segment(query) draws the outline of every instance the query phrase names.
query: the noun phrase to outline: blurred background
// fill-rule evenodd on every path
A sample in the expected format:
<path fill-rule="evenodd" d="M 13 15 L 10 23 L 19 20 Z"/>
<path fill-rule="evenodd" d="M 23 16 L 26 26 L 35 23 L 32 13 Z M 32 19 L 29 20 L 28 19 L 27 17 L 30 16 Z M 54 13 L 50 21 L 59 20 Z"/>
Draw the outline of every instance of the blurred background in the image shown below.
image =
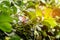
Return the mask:
<path fill-rule="evenodd" d="M 60 0 L 0 0 L 0 40 L 60 40 Z"/>

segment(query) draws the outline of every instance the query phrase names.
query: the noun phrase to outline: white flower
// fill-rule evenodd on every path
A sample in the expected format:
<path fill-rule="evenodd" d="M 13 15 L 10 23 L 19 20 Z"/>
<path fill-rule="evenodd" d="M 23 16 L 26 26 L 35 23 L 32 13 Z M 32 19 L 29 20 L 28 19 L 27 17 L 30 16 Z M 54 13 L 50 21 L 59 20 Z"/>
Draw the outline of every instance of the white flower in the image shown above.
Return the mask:
<path fill-rule="evenodd" d="M 34 31 L 34 35 L 39 35 L 37 31 Z"/>
<path fill-rule="evenodd" d="M 23 0 L 23 3 L 27 3 L 27 0 Z"/>
<path fill-rule="evenodd" d="M 56 38 L 59 38 L 60 36 L 60 35 L 57 35 Z"/>
<path fill-rule="evenodd" d="M 13 20 L 13 23 L 16 24 L 16 20 Z"/>
<path fill-rule="evenodd" d="M 52 29 L 53 33 L 55 30 L 56 29 Z"/>
<path fill-rule="evenodd" d="M 22 21 L 23 20 L 22 16 L 19 16 L 19 21 Z"/>

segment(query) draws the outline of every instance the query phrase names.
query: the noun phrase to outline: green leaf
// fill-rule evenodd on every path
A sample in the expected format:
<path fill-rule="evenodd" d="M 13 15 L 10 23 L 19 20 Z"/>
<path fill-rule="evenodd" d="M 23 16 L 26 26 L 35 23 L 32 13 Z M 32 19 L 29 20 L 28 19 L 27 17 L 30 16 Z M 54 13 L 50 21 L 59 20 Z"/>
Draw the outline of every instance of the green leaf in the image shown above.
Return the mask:
<path fill-rule="evenodd" d="M 5 32 L 11 32 L 12 28 L 10 23 L 6 22 L 4 23 L 0 23 L 0 29 Z"/>
<path fill-rule="evenodd" d="M 14 6 L 12 6 L 11 9 L 13 14 L 15 14 L 17 12 L 17 8 Z"/>
<path fill-rule="evenodd" d="M 36 18 L 36 14 L 35 13 L 31 11 L 30 13 L 29 11 L 30 19 L 33 20 Z"/>
<path fill-rule="evenodd" d="M 34 2 L 30 1 L 28 1 L 28 5 L 27 8 L 31 8 L 29 7 L 34 8 L 35 8 L 35 6 Z"/>
<path fill-rule="evenodd" d="M 10 2 L 8 1 L 3 1 L 0 5 L 0 29 L 5 32 L 11 32 L 12 27 L 11 26 L 10 22 L 12 22 L 12 18 L 10 17 L 12 13 L 12 11 L 10 7 Z"/>
<path fill-rule="evenodd" d="M 9 1 L 3 1 L 2 4 L 6 6 L 10 7 L 11 5 Z"/>
<path fill-rule="evenodd" d="M 15 35 L 11 36 L 10 40 L 20 40 L 20 37 L 18 35 Z"/>
<path fill-rule="evenodd" d="M 16 4 L 19 6 L 23 6 L 24 5 L 23 1 L 16 1 L 15 5 Z"/>
<path fill-rule="evenodd" d="M 36 13 L 32 11 L 27 12 L 29 11 L 24 11 L 24 13 L 31 19 L 29 20 L 33 20 L 32 21 L 36 19 Z"/>
<path fill-rule="evenodd" d="M 6 15 L 10 15 L 9 16 L 13 13 L 12 12 L 11 8 L 7 7 L 4 6 L 0 4 L 0 14 Z"/>
<path fill-rule="evenodd" d="M 12 22 L 12 18 L 8 16 L 2 15 L 0 15 L 0 22 Z"/>

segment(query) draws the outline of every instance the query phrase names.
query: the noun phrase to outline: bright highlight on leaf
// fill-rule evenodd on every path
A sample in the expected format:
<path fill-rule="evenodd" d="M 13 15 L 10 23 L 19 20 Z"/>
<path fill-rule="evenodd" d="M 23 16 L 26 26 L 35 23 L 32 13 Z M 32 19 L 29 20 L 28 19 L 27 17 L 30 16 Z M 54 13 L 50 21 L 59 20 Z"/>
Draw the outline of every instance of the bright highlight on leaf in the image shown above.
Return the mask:
<path fill-rule="evenodd" d="M 45 8 L 43 12 L 45 18 L 53 17 L 51 15 L 52 9 L 50 8 Z"/>
<path fill-rule="evenodd" d="M 36 16 L 41 17 L 42 17 L 42 12 L 38 5 L 36 5 Z"/>
<path fill-rule="evenodd" d="M 51 28 L 53 28 L 57 25 L 56 21 L 52 18 L 51 17 L 47 19 L 44 19 L 43 24 Z"/>

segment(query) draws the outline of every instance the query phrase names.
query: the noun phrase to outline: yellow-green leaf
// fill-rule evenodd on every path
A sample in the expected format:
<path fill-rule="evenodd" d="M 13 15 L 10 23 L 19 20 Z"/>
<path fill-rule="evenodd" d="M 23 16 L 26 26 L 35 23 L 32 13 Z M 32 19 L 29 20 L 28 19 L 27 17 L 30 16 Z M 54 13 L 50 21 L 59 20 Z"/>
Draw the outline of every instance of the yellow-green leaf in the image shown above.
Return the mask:
<path fill-rule="evenodd" d="M 39 9 L 38 5 L 36 5 L 36 16 L 42 17 L 42 12 L 40 8 Z"/>
<path fill-rule="evenodd" d="M 45 25 L 51 28 L 53 28 L 57 25 L 56 21 L 52 18 L 51 17 L 49 18 L 44 20 L 43 23 Z"/>

